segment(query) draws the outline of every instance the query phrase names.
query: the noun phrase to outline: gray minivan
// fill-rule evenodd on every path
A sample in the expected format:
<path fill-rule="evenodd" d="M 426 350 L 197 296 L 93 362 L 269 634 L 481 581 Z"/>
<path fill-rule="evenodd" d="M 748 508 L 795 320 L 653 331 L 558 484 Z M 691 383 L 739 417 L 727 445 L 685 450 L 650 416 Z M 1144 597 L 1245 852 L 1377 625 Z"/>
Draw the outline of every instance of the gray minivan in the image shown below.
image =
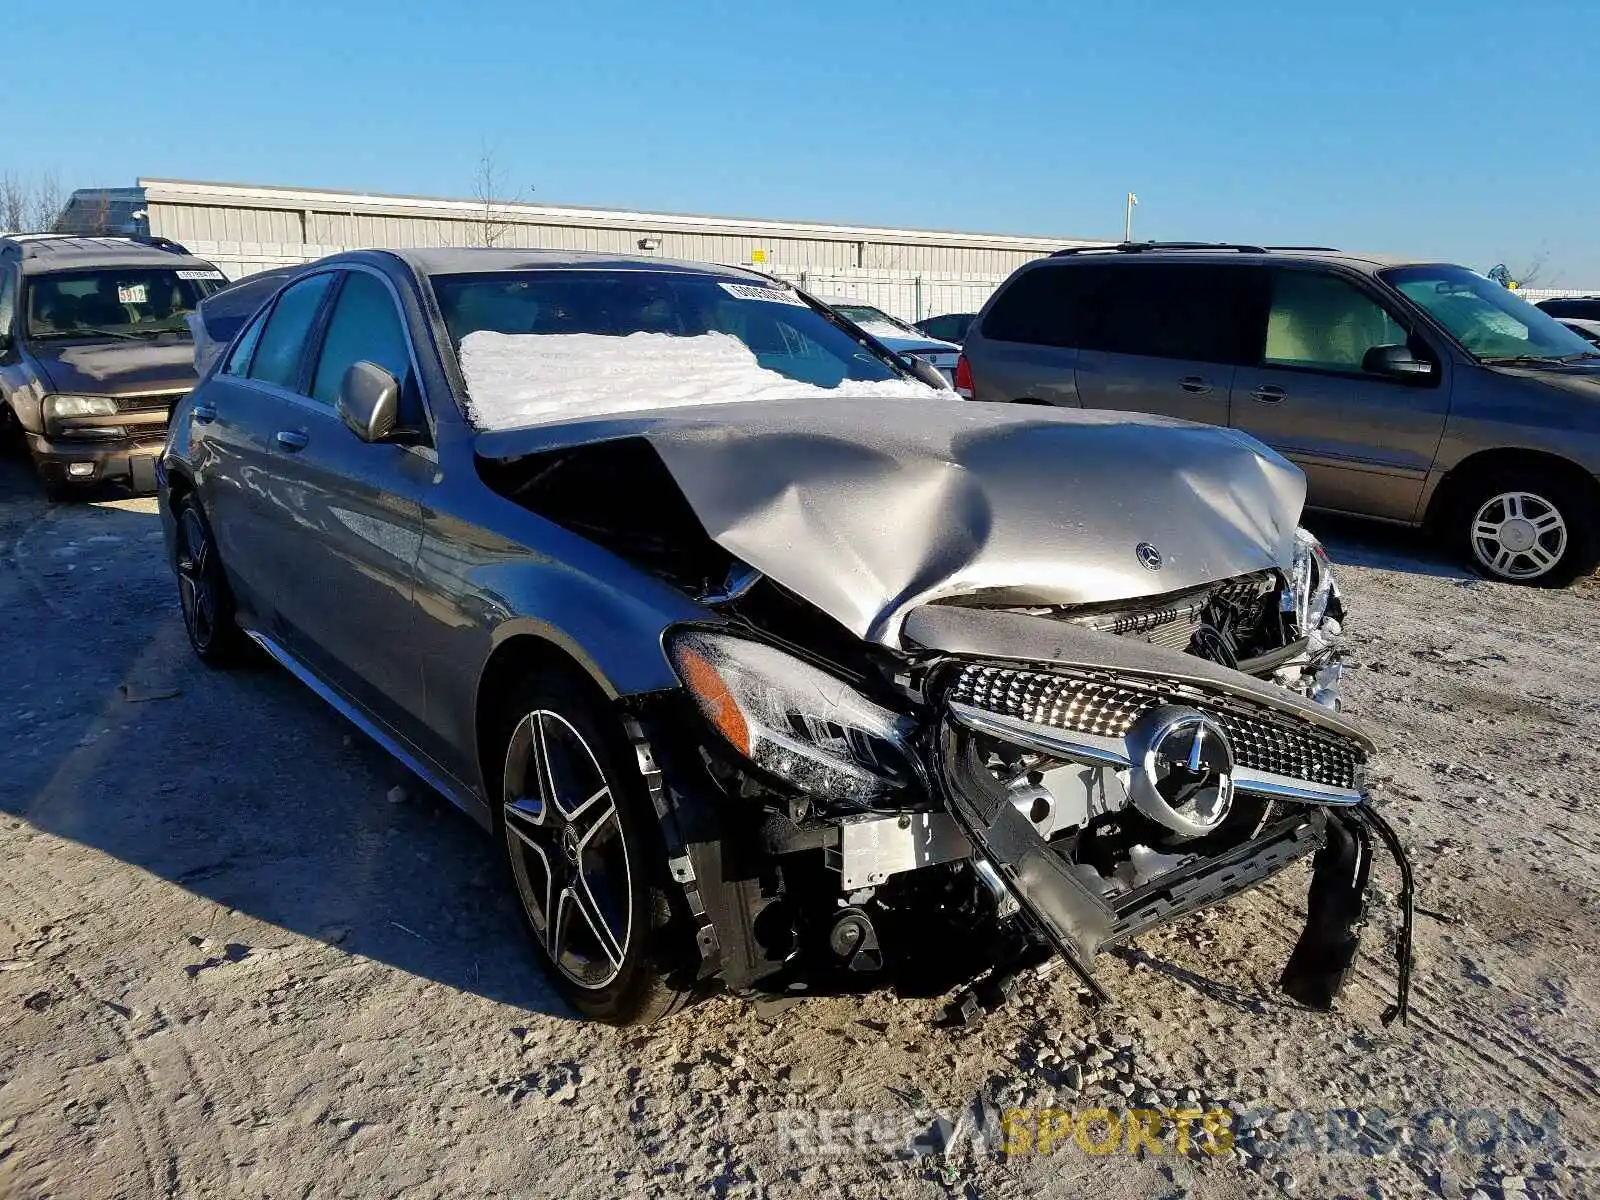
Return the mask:
<path fill-rule="evenodd" d="M 1115 247 L 1067 249 L 1018 269 L 992 296 L 967 335 L 956 386 L 972 399 L 1117 409 L 1160 414 L 1243 430 L 1282 453 L 1306 471 L 1309 506 L 1435 530 L 1483 573 L 1517 583 L 1560 586 L 1594 570 L 1600 557 L 1600 355 L 1595 346 L 1500 285 L 1463 267 L 1317 249 L 1133 242 Z"/>

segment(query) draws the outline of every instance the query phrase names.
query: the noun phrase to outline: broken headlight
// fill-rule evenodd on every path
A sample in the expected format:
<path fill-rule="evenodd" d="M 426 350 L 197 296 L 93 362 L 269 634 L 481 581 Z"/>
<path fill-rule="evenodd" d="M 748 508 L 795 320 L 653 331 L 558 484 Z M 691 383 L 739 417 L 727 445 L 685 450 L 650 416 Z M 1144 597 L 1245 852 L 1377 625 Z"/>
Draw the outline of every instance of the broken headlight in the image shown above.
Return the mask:
<path fill-rule="evenodd" d="M 828 802 L 865 802 L 886 794 L 907 777 L 909 719 L 871 701 L 845 681 L 760 641 L 698 630 L 687 630 L 668 635 L 666 649 L 677 673 L 707 722 L 750 762 Z"/>
<path fill-rule="evenodd" d="M 1292 612 L 1301 637 L 1321 632 L 1327 637 L 1337 636 L 1344 616 L 1338 586 L 1333 573 L 1331 561 L 1319 540 L 1307 530 L 1302 527 L 1296 529 L 1294 553 L 1288 589 L 1283 596 L 1283 610 Z"/>

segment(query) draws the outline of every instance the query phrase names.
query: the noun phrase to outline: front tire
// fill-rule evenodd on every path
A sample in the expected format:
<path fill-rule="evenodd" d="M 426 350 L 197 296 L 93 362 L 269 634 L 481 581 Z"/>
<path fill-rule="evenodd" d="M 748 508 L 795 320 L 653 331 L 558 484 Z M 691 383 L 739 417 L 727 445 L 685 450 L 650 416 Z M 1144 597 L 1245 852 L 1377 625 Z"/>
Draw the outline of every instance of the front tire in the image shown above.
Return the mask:
<path fill-rule="evenodd" d="M 547 973 L 564 998 L 586 1017 L 614 1025 L 639 1025 L 661 1019 L 680 1008 L 693 995 L 693 961 L 686 917 L 667 870 L 665 846 L 630 744 L 592 685 L 565 671 L 549 669 L 519 687 L 504 716 L 505 747 L 498 828 L 526 928 L 539 947 Z"/>
<path fill-rule="evenodd" d="M 225 669 L 241 665 L 252 659 L 252 644 L 237 624 L 235 606 L 215 544 L 214 536 L 193 494 L 181 496 L 173 506 L 177 530 L 177 572 L 180 603 L 188 639 L 196 656 L 208 666 Z"/>
<path fill-rule="evenodd" d="M 1594 571 L 1600 562 L 1600 531 L 1596 527 L 1596 507 L 1591 496 L 1560 475 L 1510 471 L 1493 473 L 1461 491 L 1454 518 L 1456 542 L 1466 562 L 1487 577 L 1506 582 L 1553 588 L 1563 587 Z"/>

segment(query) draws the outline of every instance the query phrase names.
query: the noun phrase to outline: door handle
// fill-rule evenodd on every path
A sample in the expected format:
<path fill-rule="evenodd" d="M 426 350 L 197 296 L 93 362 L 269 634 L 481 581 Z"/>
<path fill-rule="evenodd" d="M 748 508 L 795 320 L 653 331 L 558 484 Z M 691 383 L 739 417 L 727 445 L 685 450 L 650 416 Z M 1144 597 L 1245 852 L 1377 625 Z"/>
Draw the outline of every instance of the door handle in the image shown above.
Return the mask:
<path fill-rule="evenodd" d="M 296 452 L 304 448 L 309 442 L 308 435 L 304 432 L 288 430 L 277 431 L 276 440 L 278 445 L 281 449 L 291 452 Z"/>
<path fill-rule="evenodd" d="M 1200 376 L 1188 376 L 1180 379 L 1179 384 L 1182 389 L 1189 393 L 1199 395 L 1209 394 L 1212 390 L 1212 385 Z"/>
<path fill-rule="evenodd" d="M 1281 387 L 1274 385 L 1261 385 L 1251 392 L 1252 397 L 1262 403 L 1281 403 L 1287 396 L 1287 392 Z"/>
<path fill-rule="evenodd" d="M 199 424 L 208 424 L 216 419 L 217 413 L 215 406 L 208 403 L 196 404 L 192 407 L 191 412 L 194 421 Z"/>

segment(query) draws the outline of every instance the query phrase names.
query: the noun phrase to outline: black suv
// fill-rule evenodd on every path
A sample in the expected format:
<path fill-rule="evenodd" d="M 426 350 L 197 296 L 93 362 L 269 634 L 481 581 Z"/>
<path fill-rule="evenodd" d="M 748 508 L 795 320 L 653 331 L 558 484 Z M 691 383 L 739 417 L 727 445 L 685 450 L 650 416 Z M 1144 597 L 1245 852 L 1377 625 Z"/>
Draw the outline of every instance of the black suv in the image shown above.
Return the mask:
<path fill-rule="evenodd" d="M 195 382 L 192 336 L 186 319 L 201 300 L 226 282 L 222 271 L 173 242 L 159 238 L 91 237 L 40 234 L 0 237 L 0 436 L 24 442 L 52 498 L 64 498 L 102 481 L 124 482 L 136 490 L 154 490 L 154 461 L 164 442 L 170 410 Z"/>
<path fill-rule="evenodd" d="M 1577 297 L 1556 297 L 1537 301 L 1535 306 L 1552 316 L 1561 319 L 1574 319 L 1590 321 L 1600 321 L 1600 296 L 1581 296 Z"/>

